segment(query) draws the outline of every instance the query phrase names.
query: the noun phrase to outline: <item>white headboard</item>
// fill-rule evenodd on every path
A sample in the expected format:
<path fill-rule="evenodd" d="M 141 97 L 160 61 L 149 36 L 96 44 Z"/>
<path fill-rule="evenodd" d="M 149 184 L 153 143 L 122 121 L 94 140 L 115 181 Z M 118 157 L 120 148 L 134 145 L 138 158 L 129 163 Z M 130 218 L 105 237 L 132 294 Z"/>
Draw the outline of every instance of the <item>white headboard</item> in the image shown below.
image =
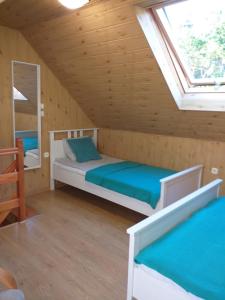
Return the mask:
<path fill-rule="evenodd" d="M 64 157 L 63 144 L 63 139 L 68 138 L 77 138 L 82 137 L 86 135 L 91 136 L 96 147 L 97 147 L 97 138 L 98 128 L 89 128 L 85 129 L 81 129 L 63 130 L 49 131 L 50 139 L 50 157 L 52 161 L 53 162 L 56 158 L 63 157 Z"/>
<path fill-rule="evenodd" d="M 66 156 L 64 155 L 63 144 L 63 139 L 68 138 L 77 138 L 82 137 L 86 135 L 91 136 L 96 147 L 97 147 L 97 142 L 98 128 L 87 128 L 83 129 L 79 129 L 63 130 L 49 131 L 50 141 L 50 172 L 52 176 L 53 168 L 53 164 L 56 158 L 60 158 Z"/>

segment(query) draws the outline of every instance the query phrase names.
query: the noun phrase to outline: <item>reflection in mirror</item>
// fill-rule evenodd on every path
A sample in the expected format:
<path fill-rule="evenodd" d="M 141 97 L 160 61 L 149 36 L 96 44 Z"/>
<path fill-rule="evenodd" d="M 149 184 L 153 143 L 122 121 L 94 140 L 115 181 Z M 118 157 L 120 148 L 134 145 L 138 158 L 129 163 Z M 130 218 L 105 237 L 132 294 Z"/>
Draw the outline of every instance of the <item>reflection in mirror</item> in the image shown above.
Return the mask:
<path fill-rule="evenodd" d="M 13 78 L 13 86 L 12 91 L 13 95 L 14 119 L 14 138 L 20 138 L 23 140 L 24 148 L 24 162 L 25 168 L 29 169 L 38 168 L 41 166 L 40 146 L 40 113 L 39 115 L 40 98 L 39 100 L 40 95 L 39 66 L 37 65 L 14 61 L 12 62 Z"/>

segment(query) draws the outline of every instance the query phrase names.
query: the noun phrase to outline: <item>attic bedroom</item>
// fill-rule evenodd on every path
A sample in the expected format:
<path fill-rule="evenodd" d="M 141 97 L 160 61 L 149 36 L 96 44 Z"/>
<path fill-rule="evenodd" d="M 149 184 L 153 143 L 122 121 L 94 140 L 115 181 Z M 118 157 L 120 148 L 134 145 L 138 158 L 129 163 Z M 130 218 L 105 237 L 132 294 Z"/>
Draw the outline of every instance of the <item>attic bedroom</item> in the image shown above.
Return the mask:
<path fill-rule="evenodd" d="M 89 300 L 176 300 L 225 300 L 225 218 L 225 125 L 225 2 L 221 0 L 208 1 L 198 0 L 0 0 L 0 300 L 60 300 L 64 299 Z"/>

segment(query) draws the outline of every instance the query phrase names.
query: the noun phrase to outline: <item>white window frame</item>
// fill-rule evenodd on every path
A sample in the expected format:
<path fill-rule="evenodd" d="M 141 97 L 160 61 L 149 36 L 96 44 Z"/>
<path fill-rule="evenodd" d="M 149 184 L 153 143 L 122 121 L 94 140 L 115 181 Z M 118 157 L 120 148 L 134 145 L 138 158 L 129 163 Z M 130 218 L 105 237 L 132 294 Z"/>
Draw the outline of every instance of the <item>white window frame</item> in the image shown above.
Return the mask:
<path fill-rule="evenodd" d="M 177 73 L 174 63 L 169 54 L 165 39 L 162 36 L 157 24 L 156 23 L 153 16 L 150 12 L 150 8 L 156 5 L 180 2 L 180 0 L 146 0 L 135 5 L 136 15 L 142 29 L 154 55 L 157 61 L 166 81 L 168 86 L 179 109 L 184 110 L 214 111 L 225 111 L 225 93 L 221 92 L 220 93 L 208 92 L 197 92 L 189 93 L 185 92 L 183 86 L 185 78 L 180 78 Z"/>

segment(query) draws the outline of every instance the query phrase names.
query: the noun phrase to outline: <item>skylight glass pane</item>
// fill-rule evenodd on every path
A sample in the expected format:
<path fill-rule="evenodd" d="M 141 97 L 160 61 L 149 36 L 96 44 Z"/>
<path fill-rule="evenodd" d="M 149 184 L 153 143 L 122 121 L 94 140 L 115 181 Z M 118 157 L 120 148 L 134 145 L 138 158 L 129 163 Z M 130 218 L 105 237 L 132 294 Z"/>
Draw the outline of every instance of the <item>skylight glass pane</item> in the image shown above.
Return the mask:
<path fill-rule="evenodd" d="M 191 84 L 196 85 L 213 85 L 218 86 L 225 83 L 225 0 L 215 0 L 211 1 L 203 0 L 187 0 L 185 1 L 165 6 L 156 10 L 174 48 L 182 66 Z"/>
<path fill-rule="evenodd" d="M 13 96 L 14 100 L 27 101 L 28 99 L 19 91 L 14 87 L 13 88 Z"/>

